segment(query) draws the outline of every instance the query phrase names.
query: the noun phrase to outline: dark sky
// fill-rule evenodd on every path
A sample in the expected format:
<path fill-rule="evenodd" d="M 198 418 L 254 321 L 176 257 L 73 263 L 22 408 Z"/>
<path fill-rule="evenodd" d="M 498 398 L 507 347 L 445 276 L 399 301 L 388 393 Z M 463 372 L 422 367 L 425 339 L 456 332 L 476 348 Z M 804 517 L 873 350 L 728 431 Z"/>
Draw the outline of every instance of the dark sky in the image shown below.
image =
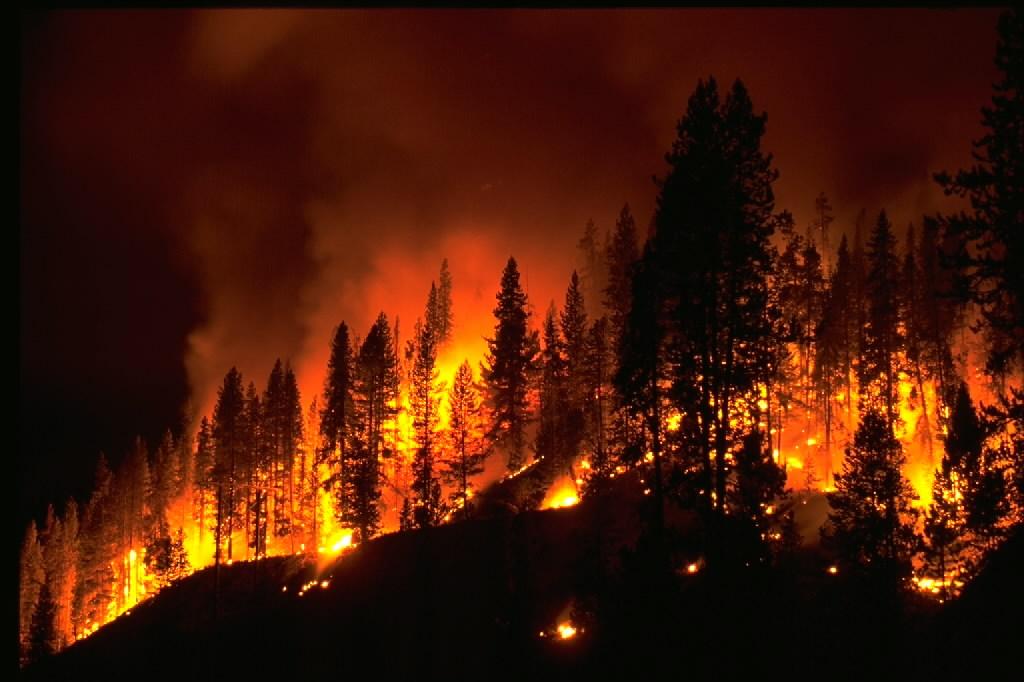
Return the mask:
<path fill-rule="evenodd" d="M 860 209 L 887 209 L 899 227 L 946 205 L 929 174 L 969 163 L 969 141 L 980 136 L 979 109 L 992 94 L 996 10 L 436 11 L 386 11 L 74 12 L 22 16 L 20 163 L 20 518 L 42 514 L 46 501 L 87 494 L 99 450 L 118 461 L 136 432 L 151 440 L 175 422 L 189 396 L 198 410 L 209 410 L 218 381 L 233 363 L 261 386 L 275 357 L 289 358 L 298 370 L 306 401 L 318 387 L 332 328 L 344 317 L 362 334 L 379 308 L 400 315 L 408 331 L 443 256 L 451 258 L 462 334 L 453 353 L 477 354 L 505 258 L 516 255 L 538 312 L 562 295 L 574 262 L 573 247 L 589 217 L 608 230 L 626 200 L 645 229 L 656 198 L 651 176 L 665 172 L 663 158 L 696 79 L 714 74 L 724 86 L 739 76 L 769 120 L 764 146 L 775 155 L 777 203 L 806 225 L 818 191 L 826 191 L 844 230 Z"/>

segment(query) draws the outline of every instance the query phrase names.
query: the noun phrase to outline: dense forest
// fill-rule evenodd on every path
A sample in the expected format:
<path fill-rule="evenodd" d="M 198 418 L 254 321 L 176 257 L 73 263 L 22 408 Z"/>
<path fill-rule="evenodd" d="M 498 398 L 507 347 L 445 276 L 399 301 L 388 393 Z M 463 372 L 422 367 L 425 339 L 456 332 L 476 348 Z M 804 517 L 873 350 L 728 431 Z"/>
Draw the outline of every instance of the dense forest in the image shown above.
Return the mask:
<path fill-rule="evenodd" d="M 638 484 L 642 537 L 651 562 L 668 573 L 697 572 L 734 559 L 784 566 L 800 545 L 818 544 L 830 559 L 827 571 L 861 580 L 880 594 L 912 591 L 943 602 L 953 601 L 1024 519 L 1024 99 L 1024 35 L 1021 14 L 1010 11 L 1000 21 L 996 62 L 1002 76 L 982 114 L 985 135 L 974 143 L 974 166 L 934 176 L 946 194 L 963 199 L 962 211 L 896 227 L 882 210 L 840 226 L 825 191 L 808 197 L 815 219 L 802 227 L 775 204 L 772 186 L 779 173 L 761 144 L 767 121 L 740 80 L 725 88 L 712 77 L 700 81 L 689 99 L 657 185 L 656 214 L 643 232 L 626 204 L 605 234 L 590 221 L 579 240 L 577 264 L 566 264 L 566 297 L 538 316 L 524 289 L 515 257 L 495 277 L 494 327 L 485 355 L 448 368 L 438 360 L 462 314 L 451 303 L 459 262 L 441 262 L 436 280 L 423 285 L 424 310 L 408 331 L 383 310 L 367 330 L 337 324 L 319 395 L 302 397 L 290 362 L 280 359 L 258 379 L 228 368 L 211 414 L 189 415 L 157 444 L 139 440 L 115 468 L 100 454 L 90 498 L 69 500 L 26 528 L 19 561 L 19 649 L 21 665 L 59 652 L 196 570 L 287 555 L 310 559 L 349 552 L 385 534 L 591 501 L 611 514 L 626 479 Z M 681 515 L 696 515 L 703 533 L 701 559 L 683 558 Z M 797 508 L 823 494 L 828 504 L 819 529 L 799 535 Z M 483 502 L 491 489 L 518 483 L 499 513 Z M 575 625 L 602 618 L 602 609 L 581 595 Z"/>

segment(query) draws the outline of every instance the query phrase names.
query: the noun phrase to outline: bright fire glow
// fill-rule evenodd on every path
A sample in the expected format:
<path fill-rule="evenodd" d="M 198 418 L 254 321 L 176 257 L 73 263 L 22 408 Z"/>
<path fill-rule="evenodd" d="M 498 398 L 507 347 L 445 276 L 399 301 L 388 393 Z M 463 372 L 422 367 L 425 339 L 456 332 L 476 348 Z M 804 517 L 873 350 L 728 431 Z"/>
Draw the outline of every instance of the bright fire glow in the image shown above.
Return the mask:
<path fill-rule="evenodd" d="M 567 477 L 555 483 L 548 492 L 541 506 L 541 509 L 563 508 L 576 505 L 579 501 L 577 489 L 573 480 Z"/>
<path fill-rule="evenodd" d="M 576 628 L 569 623 L 565 622 L 558 625 L 558 633 L 561 639 L 567 639 L 571 638 L 575 636 L 577 632 Z"/>

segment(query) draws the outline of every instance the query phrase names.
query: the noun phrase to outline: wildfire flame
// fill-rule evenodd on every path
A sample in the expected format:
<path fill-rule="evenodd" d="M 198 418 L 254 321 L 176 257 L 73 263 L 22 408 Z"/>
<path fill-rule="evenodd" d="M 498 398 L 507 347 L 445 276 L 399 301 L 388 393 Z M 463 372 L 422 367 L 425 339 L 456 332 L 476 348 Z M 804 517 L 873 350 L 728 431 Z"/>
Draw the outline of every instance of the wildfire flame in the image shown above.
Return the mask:
<path fill-rule="evenodd" d="M 575 482 L 571 479 L 567 477 L 553 485 L 549 490 L 541 506 L 541 509 L 550 509 L 570 507 L 576 505 L 579 501 L 578 494 Z"/>

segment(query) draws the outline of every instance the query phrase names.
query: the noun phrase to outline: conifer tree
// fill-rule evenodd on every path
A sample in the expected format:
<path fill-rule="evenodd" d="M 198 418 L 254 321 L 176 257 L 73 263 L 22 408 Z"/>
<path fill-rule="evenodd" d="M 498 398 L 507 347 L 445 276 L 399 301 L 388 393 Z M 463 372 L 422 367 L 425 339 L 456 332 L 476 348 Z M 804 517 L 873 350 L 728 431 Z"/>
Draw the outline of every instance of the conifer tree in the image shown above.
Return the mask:
<path fill-rule="evenodd" d="M 213 480 L 215 493 L 216 516 L 213 528 L 215 535 L 215 563 L 219 565 L 222 557 L 222 549 L 226 547 L 226 558 L 230 561 L 233 557 L 233 534 L 238 527 L 240 519 L 239 508 L 240 504 L 238 478 L 240 462 L 244 461 L 246 440 L 245 425 L 245 402 L 242 385 L 242 376 L 233 366 L 226 375 L 219 391 L 211 429 L 214 446 Z"/>
<path fill-rule="evenodd" d="M 487 339 L 488 351 L 480 371 L 487 391 L 487 401 L 491 417 L 490 440 L 507 452 L 507 466 L 509 471 L 514 471 L 523 466 L 526 446 L 526 427 L 531 417 L 528 397 L 531 378 L 535 371 L 539 344 L 536 331 L 530 330 L 526 295 L 520 285 L 518 268 L 515 259 L 510 257 L 503 272 L 500 291 L 497 295 L 498 303 L 494 310 L 496 321 L 494 337 Z"/>
<path fill-rule="evenodd" d="M 604 291 L 604 305 L 608 312 L 610 331 L 610 344 L 614 348 L 622 332 L 629 309 L 631 297 L 631 271 L 639 256 L 638 240 L 635 222 L 627 202 L 623 207 L 617 220 L 614 234 L 610 242 L 605 258 L 608 265 L 608 284 Z"/>
<path fill-rule="evenodd" d="M 1001 78 L 995 85 L 991 105 L 982 108 L 982 123 L 986 133 L 974 143 L 974 165 L 953 175 L 945 171 L 934 176 L 946 194 L 969 199 L 970 210 L 939 218 L 946 232 L 959 241 L 960 246 L 954 260 L 966 286 L 966 297 L 979 307 L 988 343 L 987 370 L 995 376 L 1003 376 L 1024 366 L 1024 232 L 1020 229 L 1024 221 L 1024 130 L 1020 123 L 1024 116 L 1024 15 L 1017 9 L 1003 13 L 999 20 L 995 62 Z"/>
<path fill-rule="evenodd" d="M 565 381 L 564 448 L 565 466 L 571 465 L 572 459 L 579 454 L 582 442 L 589 439 L 585 410 L 588 399 L 587 362 L 587 316 L 584 297 L 577 274 L 573 272 L 565 298 L 565 304 L 560 317 L 562 348 L 564 359 Z"/>
<path fill-rule="evenodd" d="M 414 524 L 421 528 L 436 525 L 443 516 L 440 483 L 435 466 L 437 431 L 439 420 L 439 392 L 441 387 L 438 381 L 439 373 L 436 367 L 436 344 L 438 336 L 430 321 L 423 325 L 418 319 L 415 328 L 415 356 L 411 374 L 410 401 L 412 411 L 416 448 L 413 462 L 412 503 Z"/>
<path fill-rule="evenodd" d="M 474 379 L 472 365 L 465 359 L 457 370 L 448 393 L 449 420 L 446 435 L 446 455 L 442 460 L 441 474 L 444 481 L 455 489 L 450 498 L 458 504 L 463 520 L 468 519 L 469 510 L 468 501 L 472 490 L 470 479 L 483 472 L 485 460 L 488 454 L 484 437 L 485 426 L 480 393 Z"/>
<path fill-rule="evenodd" d="M 704 497 L 710 497 L 715 511 L 724 514 L 730 465 L 727 455 L 742 437 L 742 430 L 733 424 L 759 423 L 758 402 L 771 365 L 768 352 L 771 333 L 767 279 L 774 257 L 769 243 L 776 221 L 772 184 L 777 176 L 770 156 L 759 148 L 767 115 L 755 113 L 745 86 L 737 80 L 722 103 L 714 78 L 699 82 L 677 127 L 678 136 L 666 158 L 671 169 L 661 182 L 651 254 L 657 262 L 657 277 L 662 280 L 662 309 L 657 312 L 670 326 L 673 380 L 673 401 L 678 411 L 696 417 L 700 427 L 694 443 L 704 463 Z"/>
<path fill-rule="evenodd" d="M 867 252 L 868 271 L 866 287 L 867 313 L 859 356 L 858 377 L 862 413 L 868 410 L 874 410 L 883 415 L 891 426 L 897 419 L 899 356 L 905 341 L 901 328 L 900 269 L 896 249 L 896 240 L 886 214 L 882 210 L 872 233 Z"/>
<path fill-rule="evenodd" d="M 613 469 L 613 460 L 610 453 L 608 435 L 611 424 L 612 393 L 611 389 L 614 364 L 613 348 L 609 342 L 609 322 L 607 316 L 602 316 L 591 325 L 586 337 L 584 376 L 584 420 L 587 450 L 591 453 L 589 471 L 584 472 L 587 490 L 595 492 L 609 479 Z"/>
<path fill-rule="evenodd" d="M 30 660 L 31 630 L 45 580 L 45 569 L 35 521 L 30 521 L 26 530 L 21 550 L 19 565 L 19 649 L 20 663 L 23 667 Z"/>
<path fill-rule="evenodd" d="M 836 475 L 835 491 L 827 494 L 830 507 L 828 526 L 821 532 L 849 564 L 893 578 L 904 575 L 910 568 L 910 559 L 914 546 L 911 501 L 914 492 L 901 472 L 905 459 L 900 442 L 895 438 L 889 420 L 877 410 L 869 410 L 862 418 L 851 447 L 847 449 L 842 472 Z"/>
<path fill-rule="evenodd" d="M 539 393 L 539 421 L 536 446 L 538 456 L 543 458 L 544 463 L 541 487 L 546 489 L 560 473 L 565 473 L 572 455 L 571 442 L 575 437 L 570 433 L 573 421 L 569 405 L 568 374 L 563 348 L 564 342 L 559 327 L 557 311 L 552 301 L 546 313 L 543 325 L 543 348 L 541 353 L 542 371 Z"/>
<path fill-rule="evenodd" d="M 204 415 L 201 420 L 196 439 L 195 464 L 194 468 L 193 517 L 197 525 L 198 536 L 197 540 L 201 545 L 208 523 L 208 510 L 214 505 L 216 489 L 216 480 L 214 476 L 214 445 L 211 425 L 209 419 Z"/>
<path fill-rule="evenodd" d="M 358 541 L 366 541 L 378 533 L 380 524 L 381 461 L 393 455 L 386 447 L 385 423 L 394 418 L 398 394 L 397 377 L 397 358 L 387 317 L 381 312 L 361 345 L 355 365 L 355 379 L 353 389 L 354 412 L 349 444 L 347 448 L 346 478 L 342 482 L 341 494 L 348 499 L 347 509 L 343 509 L 340 521 L 353 526 L 358 532 Z"/>
<path fill-rule="evenodd" d="M 317 463 L 326 465 L 330 473 L 327 479 L 327 487 L 335 491 L 339 514 L 343 517 L 348 516 L 349 502 L 341 481 L 346 479 L 347 447 L 354 416 L 353 395 L 354 369 L 354 358 L 348 327 L 343 320 L 336 329 L 332 342 L 323 392 L 322 411 L 320 415 L 321 448 L 317 454 Z"/>
<path fill-rule="evenodd" d="M 84 630 L 105 621 L 108 606 L 114 597 L 111 593 L 115 580 L 111 559 L 116 556 L 117 550 L 113 492 L 114 478 L 107 464 L 105 456 L 101 453 L 98 461 L 93 490 L 82 516 L 80 535 L 81 539 L 81 550 L 79 566 L 79 578 L 76 588 L 75 600 L 77 616 L 77 629 Z"/>
<path fill-rule="evenodd" d="M 453 284 L 448 265 L 448 261 L 446 257 L 442 262 L 439 278 L 439 283 L 437 292 L 438 310 L 436 331 L 439 339 L 439 347 L 443 347 L 451 340 L 454 328 L 454 317 L 452 305 L 452 292 Z"/>

